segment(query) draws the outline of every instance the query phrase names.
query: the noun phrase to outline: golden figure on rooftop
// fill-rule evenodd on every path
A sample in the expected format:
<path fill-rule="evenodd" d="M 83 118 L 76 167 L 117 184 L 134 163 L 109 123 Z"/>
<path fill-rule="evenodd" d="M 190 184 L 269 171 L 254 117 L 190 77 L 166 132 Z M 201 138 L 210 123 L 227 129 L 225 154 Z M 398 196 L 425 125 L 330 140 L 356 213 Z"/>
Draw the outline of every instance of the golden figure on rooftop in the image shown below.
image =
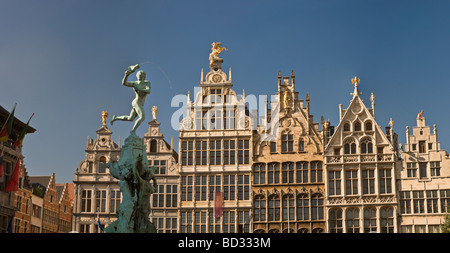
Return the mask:
<path fill-rule="evenodd" d="M 211 47 L 212 52 L 211 52 L 209 57 L 210 65 L 211 66 L 213 64 L 214 60 L 218 60 L 222 59 L 217 56 L 224 50 L 228 51 L 228 49 L 224 47 L 221 47 L 221 42 L 213 42 L 212 45 L 212 49 Z"/>

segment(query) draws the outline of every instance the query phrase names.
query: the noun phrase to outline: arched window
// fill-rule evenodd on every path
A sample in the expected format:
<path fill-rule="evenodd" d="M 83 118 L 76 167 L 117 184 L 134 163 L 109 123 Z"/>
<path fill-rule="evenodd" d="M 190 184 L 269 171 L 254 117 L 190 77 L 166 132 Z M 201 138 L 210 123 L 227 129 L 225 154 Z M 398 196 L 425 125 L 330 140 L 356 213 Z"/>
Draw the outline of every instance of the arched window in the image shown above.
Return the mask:
<path fill-rule="evenodd" d="M 393 208 L 391 207 L 384 207 L 380 209 L 380 217 L 381 229 L 381 233 L 393 233 L 394 231 L 394 227 Z"/>
<path fill-rule="evenodd" d="M 285 162 L 283 163 L 282 164 L 282 183 L 293 183 L 294 181 L 294 164 L 291 162 Z"/>
<path fill-rule="evenodd" d="M 308 229 L 306 228 L 302 228 L 298 229 L 297 233 L 308 233 Z"/>
<path fill-rule="evenodd" d="M 347 140 L 344 145 L 344 154 L 356 154 L 356 145 L 354 139 L 351 138 Z"/>
<path fill-rule="evenodd" d="M 283 196 L 283 204 L 282 208 L 283 212 L 283 221 L 290 220 L 294 220 L 295 218 L 295 206 L 294 199 L 293 195 L 289 194 L 287 194 Z"/>
<path fill-rule="evenodd" d="M 97 172 L 102 173 L 106 173 L 106 157 L 102 156 L 101 158 L 100 156 L 99 163 L 99 171 Z"/>
<path fill-rule="evenodd" d="M 266 173 L 265 168 L 265 164 L 263 163 L 258 163 L 254 165 L 254 184 L 265 184 L 265 177 Z"/>
<path fill-rule="evenodd" d="M 283 233 L 294 233 L 294 230 L 291 228 L 287 228 L 283 230 Z"/>
<path fill-rule="evenodd" d="M 344 131 L 350 131 L 350 124 L 349 123 L 345 123 L 344 126 Z"/>
<path fill-rule="evenodd" d="M 279 163 L 269 163 L 268 166 L 268 183 L 270 184 L 274 184 L 272 183 L 278 184 L 280 179 L 280 167 Z"/>
<path fill-rule="evenodd" d="M 332 208 L 329 212 L 329 227 L 330 233 L 341 233 L 343 232 L 342 215 L 342 210 L 337 208 L 333 209 Z"/>
<path fill-rule="evenodd" d="M 375 232 L 377 231 L 377 227 L 376 210 L 374 207 L 369 207 L 364 209 L 364 233 Z"/>
<path fill-rule="evenodd" d="M 297 197 L 297 220 L 309 220 L 309 198 L 307 194 L 299 194 Z"/>
<path fill-rule="evenodd" d="M 359 210 L 358 208 L 350 208 L 346 210 L 346 221 L 347 233 L 359 233 L 360 229 Z"/>
<path fill-rule="evenodd" d="M 372 122 L 370 121 L 366 121 L 365 124 L 365 130 L 368 131 L 372 131 L 373 130 L 372 126 Z"/>
<path fill-rule="evenodd" d="M 373 145 L 370 139 L 365 139 L 361 141 L 361 147 L 360 145 L 361 151 L 362 154 L 369 153 L 373 153 Z"/>
<path fill-rule="evenodd" d="M 311 219 L 314 220 L 323 220 L 324 218 L 324 199 L 322 195 L 317 193 L 315 194 L 313 194 L 311 198 Z"/>
<path fill-rule="evenodd" d="M 254 221 L 265 221 L 266 219 L 266 200 L 264 196 L 263 195 L 259 195 L 255 197 L 254 205 Z"/>
<path fill-rule="evenodd" d="M 312 233 L 324 233 L 324 230 L 321 228 L 314 228 L 312 231 Z"/>
<path fill-rule="evenodd" d="M 268 201 L 268 220 L 271 221 L 279 221 L 280 219 L 280 200 L 278 196 L 276 195 L 270 195 Z"/>
<path fill-rule="evenodd" d="M 157 152 L 157 141 L 155 140 L 151 140 L 150 145 L 150 152 Z"/>
<path fill-rule="evenodd" d="M 296 182 L 299 183 L 307 183 L 308 181 L 308 163 L 306 162 L 297 162 L 296 165 L 296 169 L 297 175 Z"/>
<path fill-rule="evenodd" d="M 354 124 L 354 131 L 361 131 L 361 123 L 358 121 L 357 120 Z"/>
<path fill-rule="evenodd" d="M 313 161 L 310 163 L 311 175 L 311 182 L 322 182 L 322 176 L 323 172 L 322 167 L 322 162 L 320 161 Z"/>

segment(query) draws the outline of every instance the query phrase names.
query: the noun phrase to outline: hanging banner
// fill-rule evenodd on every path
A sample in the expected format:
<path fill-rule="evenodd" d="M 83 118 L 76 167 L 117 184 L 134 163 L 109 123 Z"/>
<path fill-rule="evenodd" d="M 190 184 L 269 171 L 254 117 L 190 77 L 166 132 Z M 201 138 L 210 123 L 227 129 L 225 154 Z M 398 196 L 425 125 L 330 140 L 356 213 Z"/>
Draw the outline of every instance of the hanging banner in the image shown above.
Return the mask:
<path fill-rule="evenodd" d="M 222 216 L 223 206 L 223 192 L 215 192 L 214 209 L 214 214 L 215 218 L 220 218 Z"/>

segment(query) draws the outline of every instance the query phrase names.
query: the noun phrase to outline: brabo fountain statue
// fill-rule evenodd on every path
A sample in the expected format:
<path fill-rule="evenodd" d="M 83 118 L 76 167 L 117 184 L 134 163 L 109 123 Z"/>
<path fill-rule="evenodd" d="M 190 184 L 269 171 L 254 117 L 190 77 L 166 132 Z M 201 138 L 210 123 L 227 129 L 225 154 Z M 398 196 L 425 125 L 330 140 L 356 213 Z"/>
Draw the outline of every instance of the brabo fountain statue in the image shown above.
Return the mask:
<path fill-rule="evenodd" d="M 156 180 L 154 176 L 155 168 L 148 166 L 148 162 L 146 154 L 146 148 L 144 144 L 144 140 L 136 135 L 136 130 L 145 119 L 145 115 L 143 106 L 147 95 L 150 94 L 150 82 L 145 80 L 146 76 L 145 72 L 141 70 L 137 72 L 137 81 L 129 82 L 128 77 L 139 68 L 139 64 L 129 67 L 126 71 L 122 83 L 125 86 L 133 88 L 136 94 L 136 98 L 132 102 L 132 109 L 129 116 L 113 116 L 111 122 L 111 126 L 115 120 L 127 121 L 131 121 L 138 117 L 131 131 L 129 136 L 125 139 L 125 143 L 122 147 L 120 157 L 118 161 L 105 164 L 110 170 L 110 174 L 115 178 L 119 180 L 119 184 L 122 195 L 122 201 L 118 209 L 117 214 L 118 219 L 105 228 L 105 233 L 156 233 L 155 226 L 149 221 L 150 207 L 150 195 L 156 191 Z"/>

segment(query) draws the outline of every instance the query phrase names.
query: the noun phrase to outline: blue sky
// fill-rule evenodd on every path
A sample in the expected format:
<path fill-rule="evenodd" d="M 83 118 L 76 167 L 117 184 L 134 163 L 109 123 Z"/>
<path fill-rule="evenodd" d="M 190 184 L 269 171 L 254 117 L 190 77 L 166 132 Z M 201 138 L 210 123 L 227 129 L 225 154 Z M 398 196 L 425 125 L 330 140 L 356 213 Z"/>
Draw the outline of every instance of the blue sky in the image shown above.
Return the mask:
<path fill-rule="evenodd" d="M 337 127 L 339 114 L 338 105 L 348 106 L 353 88 L 350 80 L 356 75 L 361 79 L 360 90 L 367 106 L 372 91 L 376 96 L 376 122 L 384 129 L 392 116 L 401 143 L 405 143 L 405 126 L 415 126 L 417 114 L 423 109 L 427 125 L 437 124 L 439 139 L 444 149 L 450 149 L 450 119 L 448 115 L 450 87 L 449 63 L 450 55 L 450 1 L 359 0 L 233 1 L 97 1 L 1 0 L 0 6 L 0 104 L 10 111 L 17 102 L 16 116 L 25 121 L 35 112 L 31 125 L 38 130 L 25 138 L 23 151 L 29 175 L 49 175 L 55 171 L 57 183 L 72 182 L 75 170 L 84 158 L 87 136 L 95 137 L 95 132 L 101 125 L 101 111 L 106 110 L 111 114 L 129 114 L 134 94 L 130 89 L 121 85 L 123 74 L 128 65 L 142 63 L 153 89 L 146 102 L 147 121 L 151 120 L 151 106 L 158 105 L 158 119 L 162 124 L 164 134 L 168 142 L 173 135 L 176 145 L 178 133 L 172 129 L 170 122 L 172 115 L 178 108 L 171 107 L 170 102 L 176 94 L 186 94 L 199 84 L 201 69 L 208 70 L 208 57 L 212 42 L 219 41 L 230 50 L 221 54 L 224 70 L 232 68 L 234 88 L 239 94 L 244 88 L 246 94 L 269 95 L 276 93 L 278 69 L 286 77 L 294 69 L 296 76 L 296 88 L 302 100 L 308 91 L 311 99 L 311 111 L 317 123 L 322 116 Z M 114 141 L 127 137 L 133 123 L 119 122 L 111 127 Z M 145 122 L 136 132 L 142 136 L 148 129 Z"/>

